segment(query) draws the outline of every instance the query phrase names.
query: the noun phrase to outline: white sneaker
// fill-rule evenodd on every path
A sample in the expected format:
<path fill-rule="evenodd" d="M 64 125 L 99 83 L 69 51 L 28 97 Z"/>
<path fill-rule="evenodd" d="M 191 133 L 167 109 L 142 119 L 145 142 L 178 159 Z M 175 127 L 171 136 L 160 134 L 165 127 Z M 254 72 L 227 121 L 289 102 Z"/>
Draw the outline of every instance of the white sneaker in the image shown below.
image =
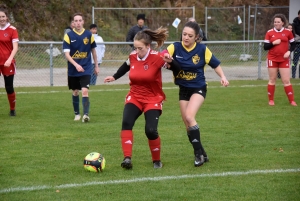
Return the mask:
<path fill-rule="evenodd" d="M 79 121 L 81 119 L 81 115 L 79 114 L 77 115 L 75 115 L 74 121 Z"/>
<path fill-rule="evenodd" d="M 89 122 L 90 120 L 90 119 L 88 115 L 84 115 L 82 119 L 82 122 Z"/>

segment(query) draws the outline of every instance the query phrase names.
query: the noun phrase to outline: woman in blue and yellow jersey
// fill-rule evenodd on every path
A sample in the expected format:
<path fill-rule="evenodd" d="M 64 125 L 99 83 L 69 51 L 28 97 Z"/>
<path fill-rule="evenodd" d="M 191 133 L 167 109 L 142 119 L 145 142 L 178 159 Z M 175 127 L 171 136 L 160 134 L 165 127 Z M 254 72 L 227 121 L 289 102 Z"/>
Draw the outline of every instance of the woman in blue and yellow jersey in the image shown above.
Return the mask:
<path fill-rule="evenodd" d="M 220 66 L 220 62 L 204 44 L 198 43 L 196 41 L 199 36 L 199 31 L 200 29 L 198 24 L 194 22 L 187 22 L 182 32 L 182 42 L 176 42 L 168 46 L 167 50 L 169 55 L 173 60 L 172 65 L 176 64 L 181 66 L 181 72 L 174 74 L 175 80 L 175 84 L 179 86 L 179 99 L 181 115 L 187 130 L 187 134 L 194 150 L 195 159 L 194 163 L 195 167 L 199 167 L 209 160 L 201 143 L 200 136 L 200 128 L 195 118 L 198 111 L 202 105 L 206 96 L 207 87 L 204 72 L 204 68 L 206 64 L 212 67 L 221 79 L 221 84 L 228 87 L 229 83 L 225 76 L 221 67 Z M 169 62 L 168 57 L 164 55 L 165 61 Z"/>

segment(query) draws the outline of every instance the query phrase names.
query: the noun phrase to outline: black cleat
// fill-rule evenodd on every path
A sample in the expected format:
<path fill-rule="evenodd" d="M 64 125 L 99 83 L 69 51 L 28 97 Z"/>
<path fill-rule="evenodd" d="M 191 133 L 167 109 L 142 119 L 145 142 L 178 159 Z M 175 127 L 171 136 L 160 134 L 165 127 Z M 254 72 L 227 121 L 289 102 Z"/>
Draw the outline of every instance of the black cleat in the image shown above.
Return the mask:
<path fill-rule="evenodd" d="M 153 161 L 153 167 L 156 169 L 162 168 L 163 165 L 161 161 Z"/>
<path fill-rule="evenodd" d="M 209 162 L 209 159 L 207 155 L 205 156 L 204 157 L 204 162 Z"/>
<path fill-rule="evenodd" d="M 132 169 L 132 165 L 131 158 L 127 157 L 125 158 L 124 159 L 122 163 L 121 162 L 121 167 L 127 169 Z"/>
<path fill-rule="evenodd" d="M 9 115 L 12 116 L 16 116 L 16 111 L 14 110 L 10 110 L 10 111 Z"/>
<path fill-rule="evenodd" d="M 197 155 L 196 153 L 195 157 L 194 166 L 197 167 L 202 166 L 203 165 L 205 161 L 204 160 L 204 156 L 202 155 Z"/>

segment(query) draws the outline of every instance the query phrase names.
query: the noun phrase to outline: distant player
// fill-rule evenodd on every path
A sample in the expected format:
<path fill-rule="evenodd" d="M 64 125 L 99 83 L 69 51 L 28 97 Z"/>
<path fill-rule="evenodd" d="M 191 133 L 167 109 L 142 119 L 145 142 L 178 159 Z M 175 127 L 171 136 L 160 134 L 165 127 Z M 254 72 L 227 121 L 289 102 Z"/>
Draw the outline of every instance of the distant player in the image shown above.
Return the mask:
<path fill-rule="evenodd" d="M 92 71 L 91 52 L 95 63 L 98 63 L 97 59 L 96 50 L 95 51 L 96 45 L 93 34 L 91 32 L 84 29 L 83 26 L 84 22 L 82 13 L 76 13 L 73 17 L 75 28 L 64 36 L 63 47 L 68 64 L 68 83 L 69 89 L 73 90 L 72 100 L 75 116 L 74 120 L 78 122 L 81 118 L 79 107 L 79 90 L 83 91 L 82 92 L 82 97 L 83 113 L 82 122 L 86 122 L 90 121 L 89 112 L 90 105 L 88 92 Z M 94 72 L 97 76 L 100 70 L 96 64 Z"/>
<path fill-rule="evenodd" d="M 13 85 L 14 75 L 16 71 L 16 63 L 14 57 L 16 54 L 18 50 L 18 40 L 19 42 L 17 29 L 10 24 L 8 18 L 8 13 L 6 5 L 0 5 L 0 75 L 2 74 L 4 78 L 5 87 L 7 94 L 8 99 L 10 106 L 10 111 L 9 115 L 12 116 L 16 116 L 15 106 L 16 104 L 16 96 Z"/>
<path fill-rule="evenodd" d="M 284 86 L 285 92 L 289 100 L 291 106 L 298 106 L 294 100 L 294 94 L 292 85 L 290 82 L 290 57 L 291 51 L 295 50 L 295 45 L 293 33 L 289 30 L 284 27 L 288 24 L 286 17 L 282 14 L 276 14 L 272 20 L 275 28 L 268 30 L 265 36 L 264 43 L 264 49 L 268 50 L 267 61 L 268 70 L 269 76 L 269 80 L 267 88 L 269 103 L 270 107 L 275 105 L 274 100 L 275 86 L 277 75 L 278 70 L 279 70 L 281 77 L 282 82 Z"/>

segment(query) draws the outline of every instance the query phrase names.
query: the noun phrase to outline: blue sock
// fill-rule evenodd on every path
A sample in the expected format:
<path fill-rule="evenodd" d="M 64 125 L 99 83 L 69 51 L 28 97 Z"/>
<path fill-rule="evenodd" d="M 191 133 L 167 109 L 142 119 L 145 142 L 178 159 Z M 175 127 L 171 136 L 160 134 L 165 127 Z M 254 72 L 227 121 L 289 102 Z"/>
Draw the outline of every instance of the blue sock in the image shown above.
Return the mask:
<path fill-rule="evenodd" d="M 76 96 L 72 95 L 73 106 L 75 115 L 76 115 L 80 114 L 79 109 L 79 96 Z"/>
<path fill-rule="evenodd" d="M 90 102 L 89 101 L 89 97 L 82 97 L 83 111 L 85 115 L 88 115 L 89 113 Z"/>

